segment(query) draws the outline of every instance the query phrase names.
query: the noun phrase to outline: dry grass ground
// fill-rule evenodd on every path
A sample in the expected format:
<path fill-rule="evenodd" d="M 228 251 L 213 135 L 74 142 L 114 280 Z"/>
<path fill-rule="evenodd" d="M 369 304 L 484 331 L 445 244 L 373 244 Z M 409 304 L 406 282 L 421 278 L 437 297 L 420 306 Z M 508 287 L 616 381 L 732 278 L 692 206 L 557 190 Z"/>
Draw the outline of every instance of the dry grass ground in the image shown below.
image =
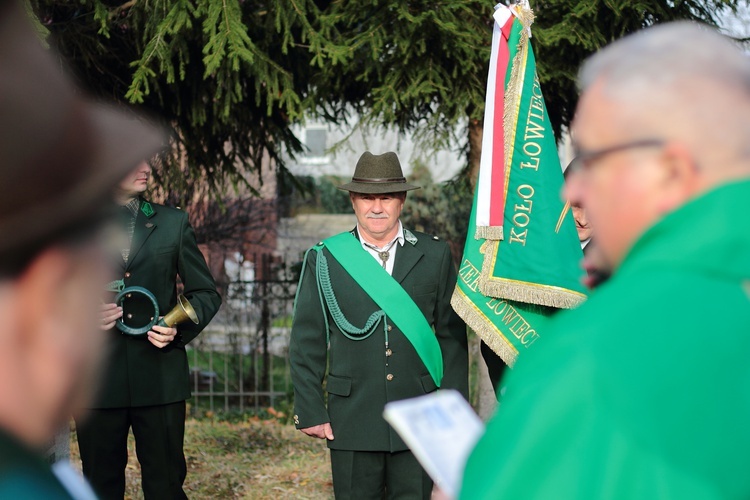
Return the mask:
<path fill-rule="evenodd" d="M 275 419 L 262 420 L 255 417 L 248 417 L 241 421 L 228 422 L 212 418 L 188 419 L 186 423 L 185 452 L 188 468 L 185 490 L 190 499 L 333 499 L 330 469 L 327 448 L 323 441 L 306 437 L 291 425 Z M 126 470 L 127 484 L 126 499 L 143 499 L 140 488 L 140 467 L 136 458 L 132 433 L 129 439 L 129 460 Z M 74 431 L 71 436 L 71 460 L 74 465 L 80 467 L 77 444 Z"/>

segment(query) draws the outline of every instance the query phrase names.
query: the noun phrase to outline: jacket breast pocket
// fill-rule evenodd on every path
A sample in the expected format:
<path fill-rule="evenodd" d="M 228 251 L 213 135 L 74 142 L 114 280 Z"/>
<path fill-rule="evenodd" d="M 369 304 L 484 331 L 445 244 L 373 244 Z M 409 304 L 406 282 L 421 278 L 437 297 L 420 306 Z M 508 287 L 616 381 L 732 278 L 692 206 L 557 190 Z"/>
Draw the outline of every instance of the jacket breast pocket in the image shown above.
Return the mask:
<path fill-rule="evenodd" d="M 437 385 L 436 385 L 434 380 L 430 374 L 425 374 L 420 377 L 421 382 L 423 389 L 425 393 L 429 393 L 433 392 L 437 389 Z"/>
<path fill-rule="evenodd" d="M 329 374 L 327 378 L 326 391 L 330 394 L 338 396 L 347 397 L 351 394 L 351 387 L 352 383 L 351 378 L 347 377 L 341 377 Z"/>
<path fill-rule="evenodd" d="M 163 247 L 159 247 L 155 248 L 154 253 L 156 255 L 168 254 L 175 253 L 176 251 L 176 247 L 174 246 L 161 246 Z"/>
<path fill-rule="evenodd" d="M 430 284 L 421 284 L 413 285 L 412 290 L 412 295 L 415 296 L 433 294 L 437 291 L 437 283 L 432 283 Z"/>

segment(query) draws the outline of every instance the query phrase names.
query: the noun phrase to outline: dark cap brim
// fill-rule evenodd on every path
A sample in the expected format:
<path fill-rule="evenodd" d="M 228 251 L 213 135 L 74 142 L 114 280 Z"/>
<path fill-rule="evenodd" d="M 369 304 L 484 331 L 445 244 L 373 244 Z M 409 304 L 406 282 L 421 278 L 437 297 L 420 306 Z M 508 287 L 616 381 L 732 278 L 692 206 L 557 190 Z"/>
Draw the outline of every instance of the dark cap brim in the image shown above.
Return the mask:
<path fill-rule="evenodd" d="M 366 183 L 353 181 L 337 187 L 339 189 L 355 193 L 372 194 L 384 194 L 389 193 L 404 192 L 421 188 L 422 187 L 405 182 L 381 183 L 372 182 L 370 183 Z"/>

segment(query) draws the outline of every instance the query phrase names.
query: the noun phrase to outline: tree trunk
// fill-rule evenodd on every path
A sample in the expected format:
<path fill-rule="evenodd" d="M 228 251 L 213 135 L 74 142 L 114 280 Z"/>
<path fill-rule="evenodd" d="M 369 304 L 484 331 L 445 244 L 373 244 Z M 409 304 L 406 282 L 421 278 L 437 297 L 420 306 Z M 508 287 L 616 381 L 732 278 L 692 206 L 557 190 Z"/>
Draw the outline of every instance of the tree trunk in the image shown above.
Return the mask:
<path fill-rule="evenodd" d="M 472 332 L 469 338 L 471 355 L 476 359 L 477 367 L 477 382 L 475 386 L 476 393 L 472 399 L 476 404 L 476 411 L 485 422 L 493 415 L 497 405 L 496 396 L 491 383 L 486 365 L 480 351 L 480 339 Z M 470 119 L 468 129 L 469 151 L 468 158 L 469 166 L 468 173 L 473 191 L 476 186 L 480 166 L 483 131 L 483 124 L 481 120 Z"/>
<path fill-rule="evenodd" d="M 469 169 L 468 173 L 472 189 L 473 190 L 476 186 L 479 171 L 482 147 L 483 129 L 483 125 L 482 121 L 474 119 L 470 119 L 468 128 L 469 152 L 468 157 Z"/>
<path fill-rule="evenodd" d="M 480 351 L 480 338 L 469 329 L 469 350 L 471 359 L 476 360 L 477 370 L 477 379 L 472 388 L 476 391 L 471 400 L 475 402 L 475 409 L 482 420 L 486 423 L 494 413 L 497 406 L 497 399 L 491 382 L 486 364 Z"/>

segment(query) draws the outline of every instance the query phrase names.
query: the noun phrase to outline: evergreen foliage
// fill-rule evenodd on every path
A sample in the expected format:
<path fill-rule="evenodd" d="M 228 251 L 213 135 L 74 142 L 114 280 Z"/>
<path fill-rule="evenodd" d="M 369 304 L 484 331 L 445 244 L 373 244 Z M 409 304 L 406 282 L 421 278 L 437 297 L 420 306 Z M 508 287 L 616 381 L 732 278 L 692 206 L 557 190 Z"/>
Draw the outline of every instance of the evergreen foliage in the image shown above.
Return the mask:
<path fill-rule="evenodd" d="M 352 206 L 348 191 L 339 190 L 337 187 L 350 181 L 337 176 L 324 176 L 316 180 L 316 189 L 322 210 L 322 213 L 339 214 L 352 214 Z"/>
<path fill-rule="evenodd" d="M 403 132 L 414 132 L 417 139 L 429 148 L 455 145 L 455 130 L 469 118 L 481 119 L 483 115 L 486 79 L 491 44 L 493 2 L 481 0 L 441 1 L 429 0 L 391 1 L 375 0 L 339 0 L 331 3 L 320 15 L 321 32 L 332 44 L 329 69 L 321 64 L 313 79 L 313 89 L 318 110 L 325 117 L 341 123 L 353 113 L 360 117 L 360 127 L 388 124 Z"/>
<path fill-rule="evenodd" d="M 307 16 L 315 17 L 318 11 L 314 2 L 306 0 L 277 0 L 273 2 L 248 2 L 237 0 L 133 0 L 122 2 L 103 0 L 84 0 L 65 2 L 50 0 L 29 0 L 41 23 L 49 30 L 51 39 L 70 63 L 82 84 L 96 95 L 133 104 L 163 120 L 174 130 L 175 147 L 166 162 L 173 168 L 162 171 L 161 183 L 177 190 L 189 191 L 183 171 L 207 183 L 210 191 L 216 192 L 228 184 L 258 185 L 261 162 L 265 154 L 278 161 L 284 151 L 299 152 L 302 147 L 289 128 L 302 118 L 305 110 L 303 104 L 313 67 L 309 47 L 301 44 L 307 39 L 310 28 Z"/>
<path fill-rule="evenodd" d="M 175 146 L 159 181 L 171 189 L 189 191 L 188 177 L 206 184 L 210 192 L 222 192 L 227 185 L 249 184 L 260 172 L 264 154 L 274 160 L 284 187 L 291 182 L 282 160 L 300 152 L 303 147 L 289 128 L 311 113 L 340 124 L 356 113 L 362 127 L 390 125 L 402 132 L 413 132 L 427 150 L 443 145 L 465 150 L 471 163 L 478 163 L 494 0 L 275 0 L 271 3 L 248 0 L 26 0 L 85 86 L 98 95 L 136 105 L 165 120 L 174 131 Z M 577 98 L 575 76 L 581 60 L 610 41 L 648 25 L 678 19 L 693 19 L 715 24 L 720 15 L 744 0 L 531 0 L 537 17 L 533 30 L 538 69 L 553 126 L 558 132 L 569 123 Z"/>
<path fill-rule="evenodd" d="M 577 103 L 578 93 L 576 86 L 577 71 L 582 61 L 597 50 L 611 42 L 647 26 L 677 20 L 692 20 L 717 26 L 722 14 L 734 11 L 745 0 L 532 0 L 531 5 L 535 13 L 532 42 L 537 60 L 537 69 L 552 125 L 559 137 L 560 129 L 569 125 Z"/>
<path fill-rule="evenodd" d="M 450 244 L 454 260 L 458 261 L 462 255 L 467 231 L 467 224 L 470 215 L 473 193 L 470 187 L 469 179 L 462 177 L 449 182 L 439 183 L 434 182 L 427 164 L 419 160 L 414 162 L 412 172 L 409 178 L 409 182 L 419 185 L 421 189 L 408 192 L 401 219 L 405 227 L 413 229 L 437 236 Z"/>
<path fill-rule="evenodd" d="M 299 176 L 297 186 L 279 199 L 280 205 L 280 213 L 283 218 L 305 213 L 338 214 L 352 214 L 352 206 L 348 193 L 337 188 L 350 180 L 331 175 L 325 175 L 317 178 L 309 176 Z"/>

